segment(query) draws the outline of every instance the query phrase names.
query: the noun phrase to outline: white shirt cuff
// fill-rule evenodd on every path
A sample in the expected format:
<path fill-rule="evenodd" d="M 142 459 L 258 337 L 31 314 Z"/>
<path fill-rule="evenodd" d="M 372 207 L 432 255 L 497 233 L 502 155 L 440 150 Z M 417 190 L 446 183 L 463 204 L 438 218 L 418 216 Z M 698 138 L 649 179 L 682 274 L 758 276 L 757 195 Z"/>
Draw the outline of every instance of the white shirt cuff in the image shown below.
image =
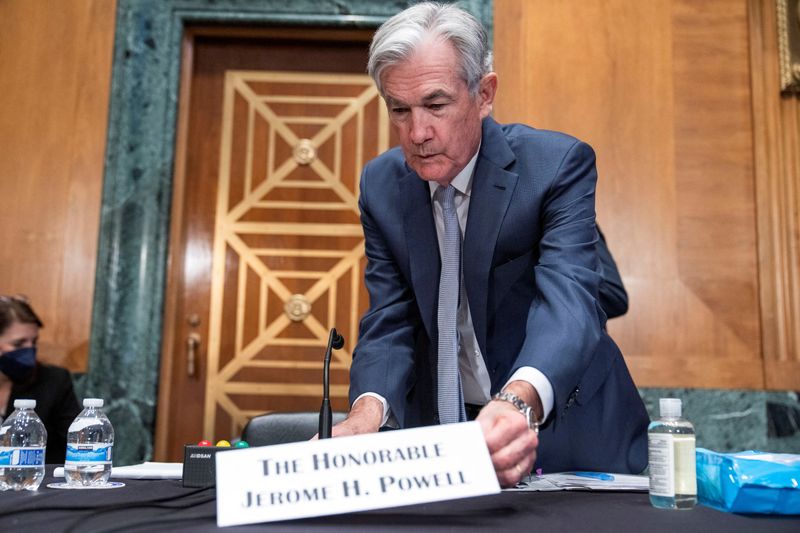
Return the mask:
<path fill-rule="evenodd" d="M 552 410 L 554 401 L 554 392 L 551 384 L 545 375 L 537 369 L 532 367 L 521 367 L 513 374 L 506 384 L 518 380 L 524 381 L 529 383 L 536 389 L 543 407 L 543 415 L 542 422 L 546 420 Z"/>

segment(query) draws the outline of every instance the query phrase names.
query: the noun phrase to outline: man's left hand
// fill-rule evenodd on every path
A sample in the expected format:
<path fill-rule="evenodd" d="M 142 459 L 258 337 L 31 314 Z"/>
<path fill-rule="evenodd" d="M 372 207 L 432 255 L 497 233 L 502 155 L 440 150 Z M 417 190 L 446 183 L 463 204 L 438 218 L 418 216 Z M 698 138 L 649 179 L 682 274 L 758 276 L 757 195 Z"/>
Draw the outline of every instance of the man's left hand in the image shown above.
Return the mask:
<path fill-rule="evenodd" d="M 538 444 L 538 436 L 536 432 L 529 428 L 526 418 L 515 406 L 508 402 L 495 400 L 488 403 L 480 412 L 476 420 L 480 423 L 498 480 L 502 487 L 513 487 L 531 472 L 536 459 L 536 451 Z"/>

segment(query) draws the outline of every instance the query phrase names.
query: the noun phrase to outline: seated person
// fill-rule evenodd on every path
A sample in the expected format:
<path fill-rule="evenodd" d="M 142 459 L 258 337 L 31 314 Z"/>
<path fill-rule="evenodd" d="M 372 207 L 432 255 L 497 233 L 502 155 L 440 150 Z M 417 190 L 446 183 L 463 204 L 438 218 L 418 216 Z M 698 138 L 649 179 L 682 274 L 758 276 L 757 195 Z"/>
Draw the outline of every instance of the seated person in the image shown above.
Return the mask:
<path fill-rule="evenodd" d="M 68 370 L 60 367 L 42 364 L 36 360 L 36 347 L 40 329 L 44 325 L 24 298 L 0 296 L 0 419 L 5 420 L 14 410 L 13 404 L 16 399 L 33 399 L 37 402 L 35 410 L 44 423 L 48 435 L 47 439 L 46 460 L 47 464 L 64 464 L 68 428 L 81 409 L 74 393 L 72 379 Z"/>

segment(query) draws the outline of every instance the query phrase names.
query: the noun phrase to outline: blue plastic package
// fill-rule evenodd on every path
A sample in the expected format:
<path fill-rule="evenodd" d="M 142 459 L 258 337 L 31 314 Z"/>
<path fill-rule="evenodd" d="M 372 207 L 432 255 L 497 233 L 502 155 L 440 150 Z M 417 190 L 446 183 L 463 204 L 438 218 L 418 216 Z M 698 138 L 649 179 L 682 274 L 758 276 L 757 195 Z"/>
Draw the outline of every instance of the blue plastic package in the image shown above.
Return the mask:
<path fill-rule="evenodd" d="M 724 511 L 736 513 L 781 514 L 800 514 L 800 455 L 793 454 L 771 453 L 750 450 L 736 453 L 720 453 L 698 447 L 696 456 L 698 499 L 700 503 Z"/>

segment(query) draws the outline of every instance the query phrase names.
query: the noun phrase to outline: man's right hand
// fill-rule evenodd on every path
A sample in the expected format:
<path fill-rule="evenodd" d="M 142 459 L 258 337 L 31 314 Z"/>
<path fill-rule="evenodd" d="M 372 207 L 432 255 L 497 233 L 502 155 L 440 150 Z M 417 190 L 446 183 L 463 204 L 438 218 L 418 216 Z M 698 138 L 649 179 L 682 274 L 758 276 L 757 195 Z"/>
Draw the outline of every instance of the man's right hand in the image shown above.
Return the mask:
<path fill-rule="evenodd" d="M 383 406 L 379 400 L 370 396 L 364 396 L 355 402 L 345 420 L 333 426 L 332 431 L 332 436 L 335 437 L 378 432 L 383 418 Z"/>

